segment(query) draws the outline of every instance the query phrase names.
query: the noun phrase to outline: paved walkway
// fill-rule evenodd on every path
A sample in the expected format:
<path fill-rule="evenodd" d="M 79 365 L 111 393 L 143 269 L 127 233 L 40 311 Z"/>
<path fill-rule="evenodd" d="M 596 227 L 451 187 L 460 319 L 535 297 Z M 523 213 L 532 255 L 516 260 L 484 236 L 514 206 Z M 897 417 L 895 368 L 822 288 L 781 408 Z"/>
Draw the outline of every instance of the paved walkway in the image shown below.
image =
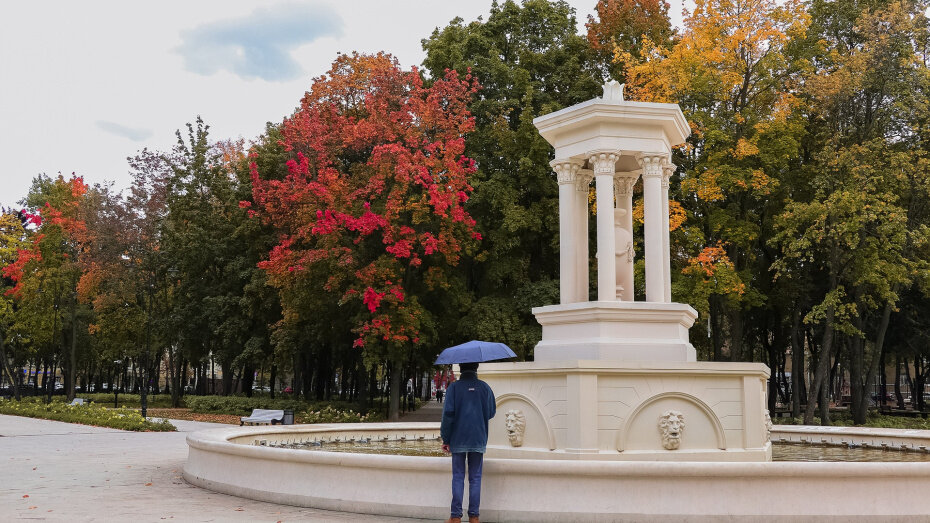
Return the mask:
<path fill-rule="evenodd" d="M 134 523 L 162 521 L 221 522 L 229 521 L 400 522 L 423 521 L 301 508 L 259 502 L 216 493 L 189 485 L 180 476 L 188 451 L 185 439 L 188 432 L 223 425 L 186 421 L 172 421 L 180 431 L 172 433 L 140 433 L 12 416 L 0 415 L 0 521 L 23 520 L 72 521 L 130 521 Z"/>
<path fill-rule="evenodd" d="M 443 404 L 439 403 L 434 400 L 432 400 L 423 404 L 420 409 L 405 414 L 400 417 L 400 422 L 441 422 L 442 414 Z"/>

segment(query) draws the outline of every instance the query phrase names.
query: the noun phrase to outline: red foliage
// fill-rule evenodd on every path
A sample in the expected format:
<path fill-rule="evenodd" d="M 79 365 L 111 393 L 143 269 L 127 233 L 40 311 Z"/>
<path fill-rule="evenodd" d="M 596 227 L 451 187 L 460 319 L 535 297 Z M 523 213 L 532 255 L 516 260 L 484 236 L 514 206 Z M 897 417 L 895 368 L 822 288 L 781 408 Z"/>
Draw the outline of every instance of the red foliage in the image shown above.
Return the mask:
<path fill-rule="evenodd" d="M 415 317 L 406 307 L 405 298 L 411 291 L 396 281 L 405 271 L 427 265 L 455 266 L 462 252 L 481 235 L 474 231 L 475 221 L 463 208 L 472 190 L 467 178 L 475 171 L 474 161 L 464 156 L 464 135 L 475 127 L 467 106 L 478 85 L 470 75 L 461 78 L 453 70 L 427 88 L 416 70 L 403 71 L 392 57 L 380 53 L 376 55 L 339 55 L 328 75 L 317 78 L 294 115 L 282 122 L 283 146 L 293 155 L 287 162 L 288 175 L 282 180 L 260 180 L 255 162 L 251 163 L 255 210 L 284 234 L 260 266 L 268 271 L 273 284 L 286 288 L 298 283 L 303 268 L 324 264 L 330 276 L 322 286 L 342 297 L 343 302 L 359 299 L 372 316 L 356 328 L 360 336 L 356 347 L 377 339 L 397 343 L 418 339 Z"/>
<path fill-rule="evenodd" d="M 53 183 L 55 188 L 52 195 L 56 198 L 57 207 L 48 202 L 38 209 L 38 214 L 33 214 L 23 211 L 29 222 L 39 227 L 38 232 L 32 239 L 31 248 L 19 250 L 16 260 L 1 269 L 3 276 L 11 279 L 16 285 L 5 293 L 16 297 L 21 293 L 23 279 L 29 271 L 30 264 L 34 265 L 53 256 L 43 256 L 43 249 L 60 250 L 64 244 L 74 248 L 74 254 L 62 251 L 57 253 L 63 263 L 73 263 L 82 255 L 82 246 L 89 241 L 86 223 L 80 216 L 81 205 L 88 188 L 81 177 L 73 176 L 67 181 L 60 175 Z M 43 242 L 47 237 L 52 239 L 48 242 Z"/>

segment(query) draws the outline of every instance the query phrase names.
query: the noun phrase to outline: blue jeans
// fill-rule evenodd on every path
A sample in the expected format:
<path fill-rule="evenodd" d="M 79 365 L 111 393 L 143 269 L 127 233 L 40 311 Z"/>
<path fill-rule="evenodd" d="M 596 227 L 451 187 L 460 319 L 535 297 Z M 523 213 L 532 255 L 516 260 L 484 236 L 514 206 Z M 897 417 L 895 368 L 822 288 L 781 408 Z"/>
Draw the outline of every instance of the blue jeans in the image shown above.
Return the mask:
<path fill-rule="evenodd" d="M 461 517 L 464 488 L 464 481 L 466 473 L 466 461 L 467 467 L 469 490 L 469 504 L 467 512 L 469 516 L 479 516 L 480 494 L 483 459 L 483 453 L 476 452 L 452 453 L 452 490 L 451 517 Z"/>

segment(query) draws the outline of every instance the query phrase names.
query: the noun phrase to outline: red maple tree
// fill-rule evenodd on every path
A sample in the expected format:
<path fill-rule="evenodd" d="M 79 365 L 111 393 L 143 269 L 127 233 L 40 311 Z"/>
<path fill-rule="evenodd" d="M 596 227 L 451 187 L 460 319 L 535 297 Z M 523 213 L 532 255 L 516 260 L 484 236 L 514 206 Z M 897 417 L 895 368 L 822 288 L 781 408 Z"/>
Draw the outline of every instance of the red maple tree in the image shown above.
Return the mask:
<path fill-rule="evenodd" d="M 475 170 L 474 161 L 464 155 L 464 136 L 475 127 L 467 106 L 479 85 L 469 74 L 461 78 L 454 70 L 427 86 L 416 69 L 404 72 L 389 54 L 363 55 L 339 55 L 328 74 L 316 79 L 293 115 L 280 126 L 284 147 L 288 152 L 287 175 L 281 180 L 261 180 L 257 167 L 258 153 L 252 153 L 253 203 L 239 204 L 252 216 L 259 215 L 277 228 L 281 238 L 260 266 L 268 272 L 270 283 L 283 290 L 309 287 L 338 298 L 333 301 L 355 318 L 355 346 L 395 359 L 424 342 L 420 328 L 430 313 L 421 303 L 426 294 L 443 291 L 450 269 L 481 237 L 464 206 L 472 190 L 468 178 Z M 285 316 L 302 313 L 284 299 Z"/>

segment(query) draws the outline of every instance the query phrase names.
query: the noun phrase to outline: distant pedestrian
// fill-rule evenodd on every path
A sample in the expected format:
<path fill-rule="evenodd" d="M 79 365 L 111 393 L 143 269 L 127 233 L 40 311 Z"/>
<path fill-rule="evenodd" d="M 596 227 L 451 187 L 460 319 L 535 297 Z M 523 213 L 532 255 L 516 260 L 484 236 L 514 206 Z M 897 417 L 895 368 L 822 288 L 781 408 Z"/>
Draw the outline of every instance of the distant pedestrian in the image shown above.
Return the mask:
<path fill-rule="evenodd" d="M 440 388 L 441 389 L 438 389 L 436 394 L 438 403 L 443 403 L 444 389 Z"/>
<path fill-rule="evenodd" d="M 464 363 L 460 365 L 461 371 L 460 379 L 449 386 L 446 392 L 449 402 L 444 404 L 441 427 L 442 450 L 452 454 L 452 498 L 450 518 L 446 523 L 461 523 L 465 476 L 467 471 L 469 487 L 468 523 L 479 523 L 479 511 L 483 456 L 487 447 L 489 419 L 493 418 L 496 412 L 496 406 L 493 392 L 488 384 L 478 379 L 477 374 L 478 363 Z"/>

